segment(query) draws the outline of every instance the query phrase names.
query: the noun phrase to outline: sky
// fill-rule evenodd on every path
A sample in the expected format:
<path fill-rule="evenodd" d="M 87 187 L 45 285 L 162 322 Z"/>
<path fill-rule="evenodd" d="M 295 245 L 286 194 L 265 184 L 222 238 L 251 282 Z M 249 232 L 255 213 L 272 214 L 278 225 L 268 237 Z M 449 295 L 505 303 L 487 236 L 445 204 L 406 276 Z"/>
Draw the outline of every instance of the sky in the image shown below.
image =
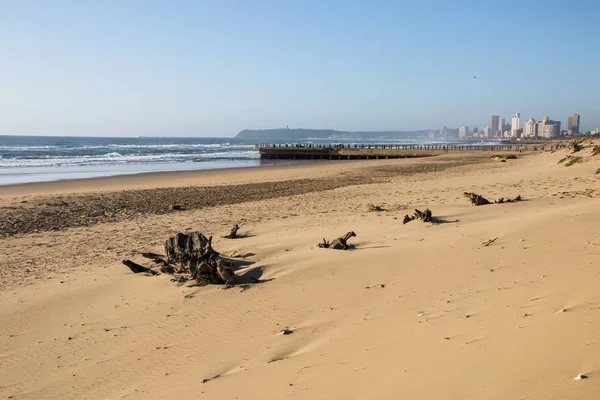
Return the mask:
<path fill-rule="evenodd" d="M 236 1 L 126 0 L 110 1 L 0 0 L 0 135 L 155 136 L 233 136 L 241 130 L 285 127 L 350 130 L 409 130 L 464 126 L 484 128 L 495 114 L 508 120 L 518 111 L 523 122 L 532 117 L 538 120 L 547 115 L 566 126 L 568 114 L 581 114 L 581 130 L 600 128 L 600 1 L 460 1 L 246 0 Z"/>

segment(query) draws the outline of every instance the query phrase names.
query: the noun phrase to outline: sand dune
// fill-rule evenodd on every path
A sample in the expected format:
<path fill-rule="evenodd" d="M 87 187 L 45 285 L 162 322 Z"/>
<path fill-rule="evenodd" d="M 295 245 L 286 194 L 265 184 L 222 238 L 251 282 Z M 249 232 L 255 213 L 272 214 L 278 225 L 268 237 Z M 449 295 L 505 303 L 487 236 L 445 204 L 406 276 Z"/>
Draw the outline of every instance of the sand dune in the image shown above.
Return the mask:
<path fill-rule="evenodd" d="M 18 399 L 199 399 L 596 399 L 600 390 L 600 230 L 600 175 L 593 174 L 600 166 L 600 157 L 568 167 L 557 163 L 567 150 L 524 157 L 504 163 L 485 161 L 410 175 L 389 173 L 382 179 L 292 195 L 188 210 L 177 213 L 132 215 L 126 219 L 55 231 L 14 235 L 0 239 L 0 279 L 3 289 L 0 299 L 0 396 Z M 163 240 L 174 232 L 196 230 L 215 236 L 214 248 L 245 263 L 236 273 L 257 275 L 264 283 L 235 288 L 177 286 L 165 275 L 150 277 L 133 274 L 119 262 L 125 257 L 141 261 L 141 251 L 160 251 Z M 327 163 L 265 171 L 268 181 L 369 175 L 369 168 L 409 166 L 426 160 L 393 160 L 377 162 Z M 355 230 L 357 249 L 345 252 L 316 248 L 323 236 L 329 239 Z M 490 198 L 523 196 L 523 202 L 473 207 L 462 196 L 463 191 L 474 191 Z M 403 216 L 416 208 L 431 208 L 439 223 L 402 222 Z M 257 177 L 244 171 L 218 172 L 226 184 L 257 182 Z M 237 240 L 220 238 L 235 221 L 249 237 Z M 3 201 L 11 206 L 28 194 L 13 188 Z M 198 176 L 185 184 L 215 185 L 213 178 Z M 381 204 L 386 211 L 368 212 L 368 204 Z M 46 186 L 33 194 L 47 196 L 52 190 Z M 496 236 L 498 240 L 486 247 L 481 243 Z M 294 331 L 288 335 L 277 334 L 285 328 Z M 573 380 L 580 373 L 589 379 Z"/>

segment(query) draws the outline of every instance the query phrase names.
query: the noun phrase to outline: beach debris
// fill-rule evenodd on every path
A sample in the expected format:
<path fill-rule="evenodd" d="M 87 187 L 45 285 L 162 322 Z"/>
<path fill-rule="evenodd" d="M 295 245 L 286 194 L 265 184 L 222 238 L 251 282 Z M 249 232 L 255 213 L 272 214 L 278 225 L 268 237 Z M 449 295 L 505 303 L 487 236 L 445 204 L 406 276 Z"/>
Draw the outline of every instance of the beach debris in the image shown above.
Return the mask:
<path fill-rule="evenodd" d="M 492 204 L 497 204 L 517 202 L 522 200 L 522 196 L 518 195 L 513 198 L 506 198 L 502 197 L 492 202 L 480 195 L 475 193 L 469 192 L 463 192 L 463 196 L 470 200 L 472 205 L 476 206 Z"/>
<path fill-rule="evenodd" d="M 482 245 L 484 245 L 486 247 L 490 245 L 495 242 L 498 238 L 497 236 L 496 238 L 490 239 L 482 243 Z"/>
<path fill-rule="evenodd" d="M 499 198 L 499 199 L 494 201 L 494 203 L 498 204 L 515 202 L 519 201 L 523 200 L 522 199 L 521 195 L 518 195 L 514 198 Z"/>
<path fill-rule="evenodd" d="M 514 154 L 502 155 L 497 154 L 495 155 L 490 156 L 490 159 L 503 162 L 506 162 L 506 160 L 513 159 L 518 159 L 518 156 Z"/>
<path fill-rule="evenodd" d="M 491 204 L 491 202 L 482 196 L 475 193 L 469 192 L 464 192 L 463 195 L 471 201 L 472 205 L 477 206 Z"/>
<path fill-rule="evenodd" d="M 293 330 L 286 328 L 284 329 L 277 334 L 281 335 L 288 335 L 293 333 Z"/>
<path fill-rule="evenodd" d="M 578 375 L 573 379 L 577 380 L 581 380 L 589 378 L 586 375 L 580 374 Z"/>
<path fill-rule="evenodd" d="M 584 145 L 585 139 L 573 139 L 571 140 L 570 140 L 567 146 L 570 151 L 571 149 L 572 153 L 574 153 L 578 152 L 584 149 L 585 147 Z"/>
<path fill-rule="evenodd" d="M 368 206 L 367 207 L 369 212 L 380 212 L 385 211 L 385 208 L 383 206 L 379 205 L 372 204 L 368 204 Z"/>
<path fill-rule="evenodd" d="M 232 228 L 230 234 L 226 236 L 226 238 L 233 239 L 235 239 L 237 236 L 237 232 L 239 229 L 239 227 L 236 223 Z"/>
<path fill-rule="evenodd" d="M 346 242 L 351 238 L 356 236 L 355 232 L 351 231 L 342 236 L 334 240 L 330 243 L 323 237 L 323 242 L 318 244 L 318 247 L 322 248 L 326 248 L 340 250 L 348 250 L 356 247 L 354 245 L 350 245 Z"/>
<path fill-rule="evenodd" d="M 146 258 L 152 259 L 159 267 L 160 272 L 173 275 L 173 280 L 181 283 L 192 280 L 198 285 L 217 284 L 232 285 L 236 283 L 236 277 L 231 264 L 212 248 L 212 235 L 208 239 L 200 232 L 180 233 L 166 240 L 164 247 L 166 255 L 151 253 L 141 253 Z M 157 270 L 149 268 L 128 260 L 122 262 L 135 273 L 148 272 L 154 275 L 159 274 Z"/>
<path fill-rule="evenodd" d="M 176 211 L 180 211 L 184 209 L 180 204 L 173 204 L 171 207 L 171 209 Z"/>
<path fill-rule="evenodd" d="M 377 284 L 366 286 L 365 289 L 378 288 L 385 288 L 385 284 L 381 283 L 379 284 Z"/>
<path fill-rule="evenodd" d="M 594 145 L 592 148 L 591 156 L 595 156 L 600 155 L 600 145 Z"/>
<path fill-rule="evenodd" d="M 407 215 L 406 214 L 403 221 L 403 225 L 409 222 L 414 220 L 419 219 L 423 222 L 431 222 L 432 220 L 432 214 L 431 210 L 427 209 L 425 211 L 421 211 L 417 209 L 415 209 L 415 213 L 411 216 Z"/>
<path fill-rule="evenodd" d="M 203 384 L 220 377 L 222 375 L 218 374 L 212 377 L 203 379 L 202 382 Z"/>

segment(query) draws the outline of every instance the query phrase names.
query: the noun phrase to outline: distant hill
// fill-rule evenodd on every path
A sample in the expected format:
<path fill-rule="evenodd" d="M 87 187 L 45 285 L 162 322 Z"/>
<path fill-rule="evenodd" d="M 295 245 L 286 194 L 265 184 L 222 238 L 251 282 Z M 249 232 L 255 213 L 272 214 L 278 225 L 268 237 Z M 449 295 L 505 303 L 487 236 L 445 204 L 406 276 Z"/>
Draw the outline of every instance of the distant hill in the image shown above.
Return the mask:
<path fill-rule="evenodd" d="M 256 141 L 268 141 L 320 139 L 423 139 L 428 138 L 429 130 L 407 131 L 356 131 L 352 132 L 348 131 L 305 129 L 293 129 L 284 128 L 280 129 L 248 130 L 243 130 L 236 135 L 237 139 L 251 140 Z"/>

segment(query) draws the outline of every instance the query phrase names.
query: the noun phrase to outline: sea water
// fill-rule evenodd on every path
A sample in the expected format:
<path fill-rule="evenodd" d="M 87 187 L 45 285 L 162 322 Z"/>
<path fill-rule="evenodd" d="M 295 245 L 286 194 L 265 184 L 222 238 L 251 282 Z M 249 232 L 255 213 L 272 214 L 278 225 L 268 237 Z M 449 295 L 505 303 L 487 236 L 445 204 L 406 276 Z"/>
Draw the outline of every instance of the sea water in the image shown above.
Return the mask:
<path fill-rule="evenodd" d="M 200 170 L 209 169 L 260 166 L 274 163 L 261 160 L 258 152 L 251 143 L 231 138 L 160 138 L 148 137 L 130 138 L 82 137 L 15 136 L 0 136 L 0 185 L 98 177 L 164 171 Z"/>
<path fill-rule="evenodd" d="M 0 186 L 5 185 L 121 175 L 154 172 L 198 170 L 249 167 L 295 163 L 301 161 L 277 160 L 261 160 L 259 153 L 254 147 L 254 143 L 234 138 L 183 138 L 139 137 L 135 138 L 103 137 L 16 136 L 0 136 Z M 374 141 L 348 140 L 340 139 L 322 140 L 313 139 L 298 142 L 323 144 L 334 143 L 353 144 L 386 143 L 410 144 L 416 141 L 378 139 Z"/>

